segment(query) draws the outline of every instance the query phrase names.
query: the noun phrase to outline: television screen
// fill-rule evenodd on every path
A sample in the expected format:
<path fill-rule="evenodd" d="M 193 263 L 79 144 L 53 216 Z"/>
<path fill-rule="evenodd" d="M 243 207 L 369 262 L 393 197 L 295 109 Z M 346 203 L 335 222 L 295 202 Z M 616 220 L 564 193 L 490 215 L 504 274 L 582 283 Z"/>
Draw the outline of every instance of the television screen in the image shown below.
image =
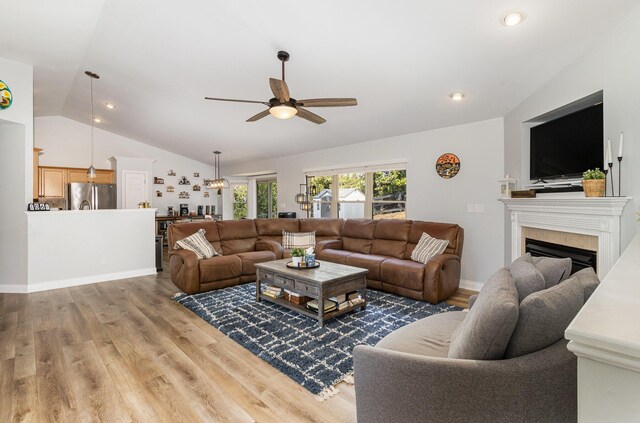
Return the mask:
<path fill-rule="evenodd" d="M 598 168 L 602 169 L 604 160 L 603 125 L 603 104 L 600 103 L 534 127 L 530 128 L 530 179 L 560 178 L 581 176 L 582 172 L 588 169 Z"/>

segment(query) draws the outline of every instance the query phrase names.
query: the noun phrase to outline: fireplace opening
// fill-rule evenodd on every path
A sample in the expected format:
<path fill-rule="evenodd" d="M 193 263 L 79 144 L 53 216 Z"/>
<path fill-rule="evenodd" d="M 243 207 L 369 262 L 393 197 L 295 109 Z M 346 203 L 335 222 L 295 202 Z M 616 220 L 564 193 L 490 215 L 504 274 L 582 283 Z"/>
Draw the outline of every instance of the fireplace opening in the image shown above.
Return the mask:
<path fill-rule="evenodd" d="M 592 267 L 597 273 L 597 252 L 563 245 L 541 241 L 533 239 L 525 238 L 525 253 L 528 252 L 533 256 L 541 257 L 564 258 L 572 258 L 572 274 L 587 267 Z"/>

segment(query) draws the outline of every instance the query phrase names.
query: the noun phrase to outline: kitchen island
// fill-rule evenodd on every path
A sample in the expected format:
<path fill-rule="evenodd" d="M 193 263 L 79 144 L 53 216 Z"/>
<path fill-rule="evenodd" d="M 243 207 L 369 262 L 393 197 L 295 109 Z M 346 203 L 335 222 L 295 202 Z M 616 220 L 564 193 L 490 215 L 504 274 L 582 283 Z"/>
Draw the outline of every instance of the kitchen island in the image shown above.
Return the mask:
<path fill-rule="evenodd" d="M 32 292 L 147 275 L 156 274 L 155 259 L 155 208 L 138 209 L 82 210 L 26 212 L 28 232 L 28 285 L 23 287 L 14 287 L 14 292 Z"/>

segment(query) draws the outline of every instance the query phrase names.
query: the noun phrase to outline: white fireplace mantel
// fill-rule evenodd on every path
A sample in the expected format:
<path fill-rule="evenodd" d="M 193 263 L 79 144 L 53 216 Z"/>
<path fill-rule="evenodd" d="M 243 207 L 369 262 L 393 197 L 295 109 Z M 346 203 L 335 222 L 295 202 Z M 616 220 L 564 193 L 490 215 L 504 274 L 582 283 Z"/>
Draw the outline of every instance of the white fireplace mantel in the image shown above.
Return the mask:
<path fill-rule="evenodd" d="M 512 229 L 511 233 L 512 261 L 522 255 L 522 228 L 526 227 L 595 236 L 598 240 L 598 274 L 601 279 L 606 275 L 620 255 L 620 242 L 621 237 L 620 220 L 624 207 L 631 198 L 627 197 L 575 197 L 544 196 L 533 198 L 506 198 L 500 199 L 507 207 L 511 215 Z"/>

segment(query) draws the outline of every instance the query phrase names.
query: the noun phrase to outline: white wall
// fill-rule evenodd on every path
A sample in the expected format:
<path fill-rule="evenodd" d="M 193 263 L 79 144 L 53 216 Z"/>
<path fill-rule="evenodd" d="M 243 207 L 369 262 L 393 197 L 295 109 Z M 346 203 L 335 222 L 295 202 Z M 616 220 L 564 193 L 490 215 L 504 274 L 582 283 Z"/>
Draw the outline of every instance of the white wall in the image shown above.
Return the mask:
<path fill-rule="evenodd" d="M 528 181 L 528 169 L 529 151 L 525 142 L 523 122 L 577 100 L 600 90 L 604 90 L 605 138 L 611 138 L 615 155 L 620 131 L 625 131 L 625 147 L 622 177 L 622 195 L 632 196 L 633 200 L 628 204 L 622 217 L 622 252 L 639 229 L 634 216 L 640 205 L 640 122 L 637 115 L 640 108 L 640 38 L 640 7 L 587 53 L 571 64 L 512 111 L 506 115 L 504 120 L 505 148 L 504 160 L 506 173 L 517 176 L 520 184 Z M 510 260 L 510 221 L 505 213 L 505 263 Z M 617 194 L 618 174 L 617 160 L 613 167 Z"/>
<path fill-rule="evenodd" d="M 8 85 L 13 95 L 13 103 L 8 109 L 0 110 L 0 190 L 2 201 L 0 208 L 0 266 L 0 290 L 5 291 L 9 285 L 21 287 L 26 286 L 28 278 L 27 269 L 27 254 L 26 219 L 25 215 L 26 205 L 31 200 L 33 187 L 32 171 L 33 121 L 33 71 L 32 66 L 0 59 L 0 79 Z M 13 185 L 11 181 L 19 181 Z"/>
<path fill-rule="evenodd" d="M 96 168 L 112 169 L 110 158 L 114 156 L 155 160 L 153 164 L 153 175 L 164 179 L 166 185 L 152 185 L 151 204 L 158 209 L 160 214 L 165 214 L 168 205 L 173 205 L 176 211 L 180 203 L 188 203 L 191 210 L 196 211 L 196 205 L 216 205 L 215 191 L 211 191 L 209 199 L 204 197 L 205 188 L 198 192 L 192 190 L 194 184 L 198 184 L 202 187 L 204 178 L 213 178 L 213 154 L 209 157 L 203 157 L 203 162 L 197 161 L 97 128 L 95 130 L 94 164 Z M 41 117 L 35 119 L 35 146 L 45 149 L 40 157 L 40 165 L 48 166 L 88 167 L 90 162 L 90 126 L 59 116 L 53 117 Z M 192 184 L 188 186 L 178 185 L 178 181 L 181 176 L 186 176 Z M 191 199 L 179 199 L 178 195 L 183 190 L 189 192 Z M 169 185 L 174 186 L 175 192 L 167 194 L 166 190 Z M 156 190 L 163 191 L 163 198 L 156 197 Z M 176 172 L 176 176 L 166 175 L 171 168 Z M 197 179 L 193 175 L 195 171 L 201 175 Z"/>
<path fill-rule="evenodd" d="M 279 211 L 294 211 L 303 216 L 293 199 L 304 179 L 303 169 L 337 166 L 358 163 L 403 160 L 407 160 L 407 218 L 411 219 L 458 223 L 466 230 L 462 262 L 462 278 L 469 281 L 482 283 L 502 265 L 504 241 L 502 204 L 497 201 L 499 190 L 498 179 L 504 176 L 503 161 L 503 118 L 490 120 L 350 145 L 275 159 L 223 167 L 223 175 L 249 174 L 270 171 L 277 171 Z M 461 161 L 461 172 L 450 180 L 441 179 L 435 172 L 435 162 L 440 155 L 448 152 L 457 154 Z M 483 204 L 484 213 L 467 213 L 467 204 Z"/>
<path fill-rule="evenodd" d="M 93 210 L 28 213 L 29 265 L 29 277 L 28 292 L 38 291 L 146 275 L 155 274 L 155 209 L 136 209 L 132 210 Z"/>

